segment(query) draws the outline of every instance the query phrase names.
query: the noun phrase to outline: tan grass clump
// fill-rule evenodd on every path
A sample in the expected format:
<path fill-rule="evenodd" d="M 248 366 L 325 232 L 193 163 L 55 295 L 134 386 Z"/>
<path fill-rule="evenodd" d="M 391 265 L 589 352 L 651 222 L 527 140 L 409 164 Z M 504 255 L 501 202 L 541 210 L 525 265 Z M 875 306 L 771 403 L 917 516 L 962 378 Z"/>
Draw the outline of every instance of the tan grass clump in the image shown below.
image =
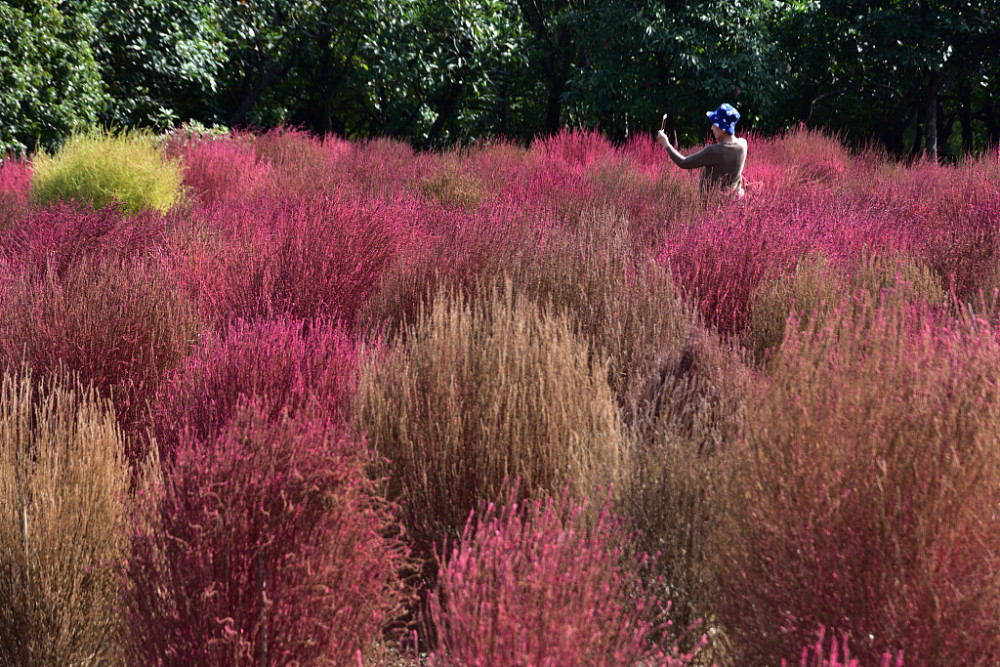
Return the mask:
<path fill-rule="evenodd" d="M 124 553 L 123 503 L 128 491 L 123 439 L 110 407 L 97 399 L 95 393 L 59 380 L 40 380 L 25 370 L 19 375 L 4 373 L 0 390 L 0 609 L 0 665 L 102 665 L 117 662 L 115 644 L 111 639 L 117 620 L 118 578 L 116 569 Z"/>
<path fill-rule="evenodd" d="M 799 260 L 792 275 L 785 275 L 772 282 L 763 284 L 753 297 L 750 329 L 746 345 L 756 360 L 763 361 L 768 351 L 777 348 L 786 334 L 787 319 L 793 312 L 797 315 L 796 321 L 803 325 L 812 318 L 824 318 L 845 299 L 852 299 L 855 308 L 871 308 L 884 296 L 902 303 L 921 303 L 941 306 L 946 300 L 946 294 L 937 276 L 927 267 L 912 257 L 891 253 L 882 254 L 864 253 L 853 267 L 839 268 L 820 253 L 812 253 Z"/>
<path fill-rule="evenodd" d="M 478 207 L 488 195 L 488 188 L 481 178 L 471 170 L 464 166 L 468 159 L 460 153 L 450 152 L 440 156 L 437 167 L 433 172 L 423 178 L 420 183 L 422 193 L 446 206 L 459 208 L 466 211 L 470 211 Z"/>
<path fill-rule="evenodd" d="M 553 229 L 535 251 L 520 258 L 514 270 L 516 289 L 530 295 L 536 302 L 568 314 L 577 333 L 590 344 L 596 355 L 608 359 L 608 380 L 621 406 L 625 406 L 667 351 L 680 350 L 693 332 L 696 316 L 683 301 L 675 287 L 669 268 L 657 262 L 639 260 L 629 220 L 609 210 L 591 210 L 584 214 L 577 230 Z"/>
<path fill-rule="evenodd" d="M 743 424 L 744 402 L 752 380 L 749 372 L 736 354 L 722 345 L 708 333 L 696 331 L 682 348 L 668 352 L 644 381 L 635 402 L 630 407 L 630 444 L 623 458 L 623 473 L 616 499 L 616 512 L 631 519 L 636 534 L 634 546 L 641 551 L 660 556 L 654 561 L 652 575 L 661 578 L 665 589 L 661 596 L 672 601 L 671 617 L 679 631 L 701 620 L 703 625 L 688 639 L 693 641 L 709 630 L 719 593 L 715 585 L 713 544 L 725 514 L 724 493 L 721 484 L 727 458 Z M 707 656 L 718 648 L 715 635 L 701 655 Z"/>
<path fill-rule="evenodd" d="M 486 290 L 473 301 L 438 290 L 429 309 L 362 372 L 358 422 L 378 454 L 386 460 L 387 495 L 402 502 L 401 517 L 418 552 L 426 558 L 433 554 L 433 545 L 458 537 L 471 511 L 485 502 L 505 503 L 510 484 L 520 478 L 520 497 L 559 496 L 568 486 L 571 496 L 581 499 L 618 480 L 622 429 L 613 396 L 605 380 L 606 369 L 573 333 L 567 318 L 543 313 L 526 298 L 513 295 L 509 282 L 505 287 Z"/>

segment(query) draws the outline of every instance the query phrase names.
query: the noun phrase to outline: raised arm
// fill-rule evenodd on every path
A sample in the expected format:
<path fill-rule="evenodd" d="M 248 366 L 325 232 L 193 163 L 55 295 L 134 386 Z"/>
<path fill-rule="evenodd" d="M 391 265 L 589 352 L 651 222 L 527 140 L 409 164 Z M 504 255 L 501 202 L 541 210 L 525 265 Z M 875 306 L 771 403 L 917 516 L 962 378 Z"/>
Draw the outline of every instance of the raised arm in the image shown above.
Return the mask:
<path fill-rule="evenodd" d="M 700 151 L 686 157 L 670 144 L 669 140 L 665 132 L 660 131 L 657 138 L 658 142 L 665 147 L 672 161 L 680 167 L 686 169 L 690 169 L 716 165 L 722 162 L 715 145 L 711 145 L 706 147 Z"/>

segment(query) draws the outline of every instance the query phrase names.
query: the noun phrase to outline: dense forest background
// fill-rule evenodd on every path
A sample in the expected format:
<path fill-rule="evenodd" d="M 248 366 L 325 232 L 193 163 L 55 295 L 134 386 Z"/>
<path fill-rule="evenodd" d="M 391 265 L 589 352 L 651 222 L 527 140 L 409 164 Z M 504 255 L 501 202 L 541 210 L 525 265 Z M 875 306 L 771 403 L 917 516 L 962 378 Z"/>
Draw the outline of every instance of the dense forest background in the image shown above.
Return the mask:
<path fill-rule="evenodd" d="M 772 132 L 798 124 L 831 129 L 856 144 L 876 142 L 897 156 L 931 155 L 942 160 L 989 146 L 1000 138 L 998 0 L 820 0 L 781 2 L 773 0 L 449 0 L 0 0 L 0 153 L 53 149 L 71 132 L 94 126 L 166 128 L 183 122 L 260 129 L 286 123 L 352 138 L 391 136 L 428 148 L 496 136 L 526 140 L 568 126 L 596 128 L 615 140 L 658 129 L 663 112 L 682 143 L 700 142 L 706 131 L 705 111 L 727 100 L 742 111 L 741 131 Z"/>

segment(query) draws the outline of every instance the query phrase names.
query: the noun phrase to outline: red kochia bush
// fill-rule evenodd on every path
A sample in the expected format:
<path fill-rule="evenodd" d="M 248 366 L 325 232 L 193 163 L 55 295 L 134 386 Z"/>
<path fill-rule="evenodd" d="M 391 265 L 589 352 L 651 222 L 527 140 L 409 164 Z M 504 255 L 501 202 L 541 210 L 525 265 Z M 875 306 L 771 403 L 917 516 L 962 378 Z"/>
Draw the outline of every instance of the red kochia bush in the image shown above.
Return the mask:
<path fill-rule="evenodd" d="M 251 136 L 232 135 L 227 137 L 191 139 L 181 144 L 168 147 L 168 152 L 182 157 L 184 168 L 184 183 L 198 199 L 205 203 L 222 200 L 235 201 L 252 200 L 268 191 L 271 172 L 271 164 L 259 162 L 252 147 Z"/>
<path fill-rule="evenodd" d="M 111 205 L 99 209 L 81 208 L 73 203 L 56 203 L 28 212 L 20 223 L 6 231 L 0 229 L 0 254 L 5 254 L 20 265 L 44 270 L 47 264 L 61 275 L 81 259 L 90 258 L 97 260 L 133 258 L 141 254 L 147 254 L 159 246 L 165 236 L 167 219 L 159 212 L 145 211 L 129 217 L 118 207 Z"/>
<path fill-rule="evenodd" d="M 712 213 L 680 231 L 665 247 L 660 259 L 670 265 L 676 282 L 697 304 L 705 321 L 713 326 L 724 336 L 740 335 L 749 325 L 753 294 L 763 278 L 781 264 L 784 254 L 782 246 L 785 239 L 768 229 L 769 221 L 762 216 L 751 213 L 724 210 Z"/>
<path fill-rule="evenodd" d="M 992 329 L 979 323 L 946 321 L 938 310 L 912 305 L 885 292 L 881 306 L 846 305 L 801 327 L 792 321 L 768 366 L 768 378 L 749 397 L 739 449 L 728 467 L 725 485 L 733 494 L 731 511 L 718 542 L 724 593 L 717 608 L 742 664 L 771 664 L 796 653 L 820 624 L 851 638 L 853 649 L 865 663 L 874 663 L 886 648 L 903 649 L 913 665 L 1000 665 L 1000 555 L 994 545 L 1000 544 L 1000 351 Z"/>
<path fill-rule="evenodd" d="M 287 315 L 307 319 L 326 314 L 351 323 L 360 307 L 376 288 L 384 270 L 410 232 L 399 222 L 398 207 L 406 205 L 374 201 L 351 195 L 329 195 L 306 200 L 260 199 L 252 205 L 215 205 L 202 210 L 204 228 L 217 229 L 233 238 L 227 244 L 182 253 L 177 262 L 178 279 L 201 303 L 206 314 L 218 321 Z"/>
<path fill-rule="evenodd" d="M 398 540 L 388 536 L 392 509 L 370 493 L 364 446 L 322 421 L 290 420 L 270 422 L 257 406 L 247 406 L 217 438 L 205 439 L 183 436 L 173 463 L 165 466 L 159 480 L 152 467 L 140 492 L 130 555 L 125 568 L 123 643 L 129 665 L 349 665 L 395 618 L 403 598 L 396 572 L 406 556 Z"/>
<path fill-rule="evenodd" d="M 358 381 L 358 351 L 355 344 L 342 329 L 325 320 L 306 322 L 282 319 L 276 321 L 234 322 L 224 334 L 212 334 L 196 352 L 187 358 L 162 388 L 153 407 L 153 427 L 163 456 L 173 452 L 185 428 L 197 439 L 213 439 L 233 420 L 242 401 L 253 400 L 268 419 L 276 420 L 284 413 L 293 418 L 313 407 L 325 418 L 338 423 L 348 418 Z"/>
<path fill-rule="evenodd" d="M 7 228 L 15 226 L 20 219 L 25 216 L 29 207 L 28 196 L 30 190 L 31 172 L 29 164 L 21 160 L 11 159 L 4 160 L 0 158 L 0 235 Z"/>
<path fill-rule="evenodd" d="M 103 398 L 112 397 L 120 424 L 129 436 L 135 434 L 134 428 L 145 420 L 148 403 L 169 371 L 182 359 L 195 339 L 200 325 L 194 307 L 180 294 L 165 271 L 152 261 L 106 261 L 80 260 L 60 274 L 52 265 L 39 271 L 23 270 L 4 280 L 0 312 L 0 367 L 14 369 L 26 362 L 40 376 L 56 375 L 65 370 L 78 374 L 83 385 L 93 385 Z"/>
<path fill-rule="evenodd" d="M 427 617 L 440 639 L 431 664 L 448 665 L 545 665 L 555 667 L 625 665 L 689 665 L 694 655 L 682 655 L 675 649 L 655 645 L 666 629 L 656 622 L 670 606 L 647 594 L 629 565 L 626 545 L 629 539 L 620 522 L 604 508 L 589 527 L 582 508 L 564 496 L 561 502 L 539 500 L 522 507 L 513 501 L 514 495 L 506 507 L 499 509 L 490 504 L 478 519 L 470 519 L 461 538 L 441 567 L 438 588 L 429 596 Z"/>
<path fill-rule="evenodd" d="M 31 171 L 30 164 L 24 160 L 16 159 L 4 159 L 0 158 L 0 194 L 9 194 L 23 196 L 29 192 L 31 183 Z"/>

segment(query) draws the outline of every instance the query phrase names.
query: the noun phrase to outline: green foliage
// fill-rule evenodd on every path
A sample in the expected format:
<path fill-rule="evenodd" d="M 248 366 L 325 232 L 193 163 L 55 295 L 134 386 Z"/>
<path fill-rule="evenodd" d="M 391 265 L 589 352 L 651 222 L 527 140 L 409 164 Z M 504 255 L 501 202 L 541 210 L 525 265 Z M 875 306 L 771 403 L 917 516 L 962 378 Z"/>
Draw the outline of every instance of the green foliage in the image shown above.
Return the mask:
<path fill-rule="evenodd" d="M 36 156 L 33 167 L 33 191 L 38 201 L 81 200 L 99 208 L 113 202 L 119 202 L 128 212 L 136 212 L 145 208 L 165 211 L 181 200 L 182 172 L 179 161 L 166 161 L 154 146 L 150 136 L 139 131 L 114 135 L 98 133 L 73 135 L 53 156 L 43 153 Z"/>
<path fill-rule="evenodd" d="M 850 0 L 800 2 L 795 11 L 784 13 L 777 47 L 789 61 L 789 94 L 784 109 L 778 109 L 771 123 L 809 122 L 848 131 L 858 141 L 875 138 L 892 151 L 918 153 L 933 135 L 946 150 L 956 125 L 960 135 L 955 136 L 956 151 L 982 149 L 987 141 L 998 136 L 1000 117 L 994 104 L 981 93 L 989 86 L 1000 51 L 1000 40 L 996 40 L 996 9 L 981 1 L 921 0 L 917 2 L 896 0 L 862 3 Z"/>
<path fill-rule="evenodd" d="M 156 126 L 162 128 L 178 122 L 194 119 L 212 122 L 218 120 L 214 102 L 218 78 L 226 56 L 222 28 L 223 17 L 220 3 L 179 0 L 100 0 L 83 2 L 75 0 L 81 14 L 91 17 L 98 29 L 92 47 L 111 98 L 102 120 L 114 126 Z"/>
<path fill-rule="evenodd" d="M 373 30 L 361 40 L 359 69 L 355 82 L 362 92 L 359 111 L 368 132 L 379 134 L 407 134 L 423 144 L 437 144 L 504 132 L 503 119 L 510 114 L 512 91 L 510 72 L 520 66 L 523 47 L 521 29 L 515 12 L 500 0 L 468 0 L 452 3 L 442 3 L 425 0 L 398 0 L 390 5 L 373 9 Z"/>
<path fill-rule="evenodd" d="M 750 0 L 738 3 L 716 0 L 679 8 L 648 0 L 630 0 L 626 2 L 600 3 L 579 15 L 581 62 L 570 84 L 567 100 L 572 104 L 571 117 L 588 126 L 598 126 L 615 136 L 624 137 L 632 131 L 658 129 L 664 111 L 688 142 L 705 136 L 705 112 L 726 101 L 741 109 L 743 127 L 772 114 L 786 79 L 786 66 L 775 46 L 778 18 L 788 10 L 784 3 L 767 0 Z M 612 35 L 605 28 L 610 25 L 618 27 Z"/>
<path fill-rule="evenodd" d="M 17 0 L 12 2 L 0 1 L 0 131 L 0 155 L 10 152 L 34 151 L 40 148 L 52 149 L 69 133 L 83 130 L 93 125 L 105 102 L 100 76 L 88 41 L 95 35 L 93 25 L 87 18 L 64 15 L 57 0 Z"/>
<path fill-rule="evenodd" d="M 726 100 L 742 111 L 740 130 L 777 131 L 800 124 L 845 132 L 856 143 L 879 142 L 895 154 L 951 156 L 984 149 L 1000 135 L 1000 105 L 995 98 L 1000 42 L 996 37 L 996 6 L 976 0 L 759 0 L 686 2 L 553 0 L 386 0 L 377 4 L 363 0 L 238 0 L 222 3 L 205 0 L 0 0 L 0 152 L 54 148 L 69 134 L 92 126 L 97 119 L 114 127 L 167 129 L 185 121 L 265 129 L 285 123 L 352 138 L 397 137 L 426 148 L 473 142 L 492 136 L 523 138 L 553 134 L 567 126 L 597 128 L 615 140 L 658 129 L 663 112 L 669 113 L 666 129 L 691 145 L 706 135 L 705 111 Z"/>

